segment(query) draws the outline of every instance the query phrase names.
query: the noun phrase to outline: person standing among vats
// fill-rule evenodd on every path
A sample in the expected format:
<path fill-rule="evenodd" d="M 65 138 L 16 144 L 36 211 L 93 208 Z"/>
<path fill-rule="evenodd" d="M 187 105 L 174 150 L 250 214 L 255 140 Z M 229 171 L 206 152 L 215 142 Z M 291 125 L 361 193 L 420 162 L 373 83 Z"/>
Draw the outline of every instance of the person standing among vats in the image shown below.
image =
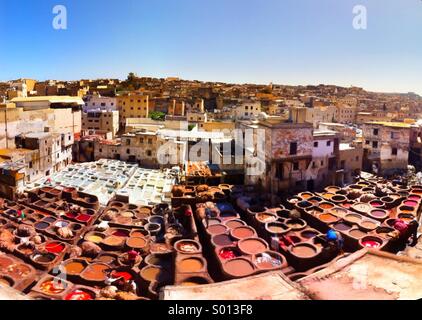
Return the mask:
<path fill-rule="evenodd" d="M 407 223 L 401 219 L 396 219 L 394 222 L 393 227 L 395 230 L 389 233 L 389 236 L 396 242 L 397 246 L 397 250 L 400 251 L 404 250 L 407 245 L 414 246 L 417 244 L 419 223 L 415 220 L 412 220 L 408 223 Z M 409 240 L 411 241 L 409 244 Z"/>

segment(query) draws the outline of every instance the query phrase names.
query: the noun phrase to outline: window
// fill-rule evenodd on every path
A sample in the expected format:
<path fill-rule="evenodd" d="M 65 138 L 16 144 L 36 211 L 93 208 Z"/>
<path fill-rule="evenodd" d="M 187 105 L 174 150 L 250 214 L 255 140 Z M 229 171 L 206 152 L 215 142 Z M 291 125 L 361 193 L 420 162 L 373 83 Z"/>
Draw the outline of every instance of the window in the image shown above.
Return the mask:
<path fill-rule="evenodd" d="M 127 149 L 126 152 L 128 154 L 130 154 L 130 149 Z"/>
<path fill-rule="evenodd" d="M 379 129 L 374 129 L 373 132 L 374 135 L 378 135 L 379 131 Z"/>
<path fill-rule="evenodd" d="M 299 162 L 294 162 L 293 165 L 293 169 L 294 171 L 298 171 L 299 169 Z"/>
<path fill-rule="evenodd" d="M 370 141 L 368 140 L 366 140 L 366 144 L 369 145 L 370 143 Z"/>
<path fill-rule="evenodd" d="M 130 139 L 127 139 L 126 141 L 126 145 L 130 145 Z"/>
<path fill-rule="evenodd" d="M 374 148 L 378 148 L 378 141 L 373 141 L 372 146 Z"/>
<path fill-rule="evenodd" d="M 360 158 L 359 156 L 356 156 L 356 161 L 358 162 Z"/>
<path fill-rule="evenodd" d="M 294 142 L 290 143 L 290 155 L 296 155 L 297 153 L 297 142 Z"/>
<path fill-rule="evenodd" d="M 100 147 L 99 152 L 102 153 L 102 149 Z"/>
<path fill-rule="evenodd" d="M 391 139 L 398 139 L 399 137 L 399 133 L 397 132 L 391 132 Z"/>
<path fill-rule="evenodd" d="M 392 148 L 392 155 L 397 155 L 398 153 L 398 149 L 396 148 Z"/>
<path fill-rule="evenodd" d="M 147 150 L 146 152 L 148 157 L 151 157 L 152 153 L 151 150 Z"/>
<path fill-rule="evenodd" d="M 318 142 L 314 142 L 314 147 L 317 148 L 318 146 Z"/>
<path fill-rule="evenodd" d="M 321 166 L 324 166 L 324 162 L 325 161 L 321 160 Z"/>
<path fill-rule="evenodd" d="M 331 141 L 327 141 L 327 146 L 331 146 Z"/>

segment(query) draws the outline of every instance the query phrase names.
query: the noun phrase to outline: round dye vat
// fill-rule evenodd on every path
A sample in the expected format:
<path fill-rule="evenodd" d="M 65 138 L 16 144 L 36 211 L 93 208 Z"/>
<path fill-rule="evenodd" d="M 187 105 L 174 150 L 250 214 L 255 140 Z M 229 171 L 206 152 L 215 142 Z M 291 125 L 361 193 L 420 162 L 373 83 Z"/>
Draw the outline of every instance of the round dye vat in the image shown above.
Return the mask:
<path fill-rule="evenodd" d="M 231 235 L 235 238 L 238 239 L 242 239 L 252 237 L 256 235 L 255 230 L 250 227 L 246 226 L 242 226 L 236 228 L 231 231 Z"/>
<path fill-rule="evenodd" d="M 212 235 L 221 234 L 226 232 L 227 231 L 227 227 L 221 224 L 217 224 L 215 225 L 209 226 L 207 229 L 208 233 L 210 233 Z"/>
<path fill-rule="evenodd" d="M 353 223 L 357 223 L 361 221 L 362 217 L 360 215 L 356 214 L 348 214 L 343 218 L 347 221 Z"/>
<path fill-rule="evenodd" d="M 63 228 L 68 226 L 69 224 L 69 222 L 65 221 L 58 221 L 53 225 L 58 228 Z"/>
<path fill-rule="evenodd" d="M 77 216 L 76 219 L 77 221 L 84 222 L 88 222 L 90 221 L 92 217 L 90 215 L 86 214 L 81 214 Z"/>
<path fill-rule="evenodd" d="M 291 252 L 295 255 L 300 258 L 310 258 L 316 255 L 317 254 L 317 250 L 314 246 L 307 244 L 299 244 L 292 247 Z"/>
<path fill-rule="evenodd" d="M 267 223 L 276 221 L 277 219 L 277 217 L 275 215 L 267 213 L 263 212 L 265 213 L 259 213 L 256 215 L 256 219 L 261 222 L 263 223 Z"/>
<path fill-rule="evenodd" d="M 300 219 L 290 219 L 286 221 L 286 223 L 287 227 L 292 228 L 290 229 L 297 230 L 303 228 L 306 226 L 306 222 Z"/>
<path fill-rule="evenodd" d="M 226 260 L 233 259 L 239 256 L 239 254 L 234 250 L 229 248 L 225 248 L 221 250 L 220 249 L 219 256 L 220 258 Z"/>
<path fill-rule="evenodd" d="M 370 205 L 373 207 L 380 207 L 384 205 L 384 203 L 380 201 L 376 200 L 372 201 L 371 200 Z"/>
<path fill-rule="evenodd" d="M 225 225 L 229 228 L 232 229 L 236 229 L 234 228 L 245 226 L 245 223 L 243 221 L 236 219 L 232 219 L 234 220 L 230 220 L 226 221 Z"/>
<path fill-rule="evenodd" d="M 420 201 L 421 199 L 421 197 L 417 195 L 410 195 L 409 197 L 408 195 L 408 200 L 415 201 Z"/>
<path fill-rule="evenodd" d="M 418 202 L 411 200 L 407 200 L 402 203 L 407 206 L 416 207 L 418 204 Z"/>
<path fill-rule="evenodd" d="M 340 222 L 333 225 L 333 228 L 339 231 L 344 231 L 349 230 L 353 227 L 352 226 L 342 222 Z"/>
<path fill-rule="evenodd" d="M 201 251 L 202 249 L 199 243 L 193 240 L 181 240 L 177 242 L 176 241 L 175 247 L 177 250 L 182 252 L 183 253 L 197 253 Z"/>
<path fill-rule="evenodd" d="M 109 266 L 104 264 L 92 264 L 87 267 L 83 273 L 84 278 L 88 280 L 95 281 L 102 281 L 106 280 L 106 273 L 105 273 L 109 268 Z"/>
<path fill-rule="evenodd" d="M 54 280 L 48 280 L 42 283 L 40 286 L 41 291 L 49 295 L 55 295 L 60 294 L 65 291 L 66 288 L 63 282 L 58 279 Z"/>
<path fill-rule="evenodd" d="M 62 244 L 58 242 L 50 242 L 45 245 L 45 249 L 50 253 L 54 253 L 58 254 L 62 252 L 65 248 L 66 247 Z"/>
<path fill-rule="evenodd" d="M 98 235 L 94 234 L 92 235 L 88 235 L 86 238 L 86 240 L 97 244 L 101 243 L 103 241 L 103 237 L 102 237 Z"/>
<path fill-rule="evenodd" d="M 81 301 L 86 301 L 93 300 L 94 298 L 92 294 L 88 292 L 80 290 L 76 290 L 74 291 L 73 291 L 67 295 L 66 295 L 64 299 L 66 300 Z"/>
<path fill-rule="evenodd" d="M 310 193 L 301 193 L 300 196 L 302 198 L 305 200 L 306 200 L 312 197 L 314 195 Z"/>
<path fill-rule="evenodd" d="M 115 231 L 111 234 L 114 236 L 119 237 L 128 237 L 130 233 L 128 230 L 125 230 L 119 229 Z"/>
<path fill-rule="evenodd" d="M 134 213 L 130 211 L 125 211 L 119 214 L 122 215 L 120 216 L 127 218 L 132 218 L 134 217 Z"/>
<path fill-rule="evenodd" d="M 381 247 L 382 243 L 383 242 L 379 239 L 372 237 L 365 237 L 367 238 L 363 238 L 361 241 L 362 246 L 369 248 L 377 248 Z"/>
<path fill-rule="evenodd" d="M 301 234 L 302 237 L 306 239 L 311 239 L 318 235 L 318 232 L 309 230 L 307 231 L 303 231 Z"/>
<path fill-rule="evenodd" d="M 47 229 L 50 225 L 49 223 L 44 222 L 40 222 L 35 224 L 35 228 L 39 230 L 43 230 Z"/>
<path fill-rule="evenodd" d="M 268 246 L 266 242 L 262 239 L 258 238 L 246 238 L 248 239 L 243 239 L 239 241 L 238 246 L 240 250 L 247 254 L 252 254 L 250 255 L 262 253 L 268 250 Z"/>
<path fill-rule="evenodd" d="M 230 260 L 229 260 L 224 264 L 224 268 L 225 272 L 232 276 L 237 277 L 242 277 L 250 275 L 255 271 L 253 264 L 248 260 L 243 258 L 235 258 Z"/>
<path fill-rule="evenodd" d="M 201 259 L 197 258 L 187 258 L 189 259 L 185 259 L 180 262 L 179 263 L 179 268 L 181 272 L 197 272 L 201 271 L 204 267 L 204 263 Z"/>
<path fill-rule="evenodd" d="M 56 221 L 57 219 L 53 217 L 45 217 L 47 218 L 43 219 L 44 222 L 51 223 Z"/>
<path fill-rule="evenodd" d="M 146 246 L 147 242 L 148 241 L 144 238 L 140 237 L 130 237 L 132 238 L 128 238 L 126 243 L 127 243 L 128 246 L 132 248 L 143 248 Z"/>
<path fill-rule="evenodd" d="M 354 229 L 349 232 L 349 235 L 355 238 L 359 239 L 366 235 L 366 233 L 365 232 L 360 230 L 361 229 Z"/>
<path fill-rule="evenodd" d="M 226 246 L 234 244 L 230 236 L 226 234 L 219 234 L 221 235 L 217 235 L 213 236 L 212 241 L 216 246 Z"/>
<path fill-rule="evenodd" d="M 324 222 L 327 223 L 329 223 L 337 221 L 338 219 L 337 217 L 331 214 L 321 214 L 320 216 L 319 214 L 319 219 Z"/>
<path fill-rule="evenodd" d="M 150 282 L 156 281 L 160 279 L 163 275 L 163 272 L 161 268 L 156 266 L 147 266 L 141 270 L 141 276 L 146 280 Z"/>
<path fill-rule="evenodd" d="M 328 203 L 324 202 L 326 203 L 322 203 L 318 206 L 322 209 L 325 210 L 331 209 L 335 206 L 332 204 Z"/>
<path fill-rule="evenodd" d="M 30 267 L 24 264 L 19 263 L 17 264 L 13 264 L 9 266 L 7 270 L 7 274 L 14 278 L 23 278 L 28 276 L 31 272 L 32 271 Z"/>
<path fill-rule="evenodd" d="M 79 274 L 85 269 L 85 265 L 81 262 L 77 261 L 73 261 L 65 265 L 65 269 L 68 274 L 70 275 L 74 275 Z"/>
<path fill-rule="evenodd" d="M 399 214 L 398 218 L 399 216 L 399 220 L 400 219 L 405 222 L 408 223 L 416 218 L 412 215 L 406 214 Z"/>
<path fill-rule="evenodd" d="M 132 273 L 131 275 L 129 272 L 121 271 L 119 272 L 114 272 L 112 275 L 112 277 L 116 279 L 119 278 L 124 278 L 124 280 L 129 281 L 133 279 Z"/>
<path fill-rule="evenodd" d="M 365 228 L 366 229 L 372 230 L 376 228 L 377 226 L 377 224 L 371 221 L 365 221 L 361 223 L 361 226 Z"/>
<path fill-rule="evenodd" d="M 74 219 L 75 218 L 79 215 L 78 214 L 70 212 L 69 212 L 65 213 L 65 215 L 66 217 Z"/>
<path fill-rule="evenodd" d="M 132 237 L 143 237 L 145 234 L 143 232 L 139 231 L 132 231 L 131 234 Z"/>
<path fill-rule="evenodd" d="M 101 262 L 106 264 L 110 264 L 110 265 L 114 263 L 116 260 L 116 258 L 115 257 L 106 255 L 101 255 L 103 256 L 100 256 L 97 260 Z"/>
<path fill-rule="evenodd" d="M 114 247 L 121 246 L 124 244 L 124 238 L 115 236 L 111 235 L 113 236 L 106 237 L 103 241 L 104 244 L 110 246 Z"/>
<path fill-rule="evenodd" d="M 50 254 L 37 254 L 32 257 L 32 260 L 35 262 L 43 264 L 51 263 L 57 257 L 53 254 L 49 253 Z"/>
<path fill-rule="evenodd" d="M 273 222 L 275 223 L 270 223 L 266 225 L 266 228 L 268 232 L 275 234 L 280 234 L 285 233 L 288 228 L 287 226 L 279 222 Z"/>
<path fill-rule="evenodd" d="M 207 222 L 208 224 L 208 226 L 219 224 L 221 224 L 221 220 L 217 218 L 209 218 Z M 227 223 L 226 224 L 227 226 Z"/>
<path fill-rule="evenodd" d="M 370 216 L 371 215 L 376 218 L 382 218 L 386 217 L 387 213 L 386 211 L 382 210 L 373 210 L 370 212 Z"/>
<path fill-rule="evenodd" d="M 127 225 L 132 223 L 132 218 L 125 217 L 121 216 L 119 216 L 116 218 L 116 222 L 123 225 Z"/>

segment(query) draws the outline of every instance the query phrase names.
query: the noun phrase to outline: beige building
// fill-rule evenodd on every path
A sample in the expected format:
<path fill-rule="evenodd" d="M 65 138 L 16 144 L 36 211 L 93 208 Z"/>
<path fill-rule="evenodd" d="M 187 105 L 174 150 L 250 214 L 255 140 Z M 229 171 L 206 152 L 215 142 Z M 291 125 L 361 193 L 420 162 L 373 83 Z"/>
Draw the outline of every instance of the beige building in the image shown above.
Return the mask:
<path fill-rule="evenodd" d="M 149 112 L 154 110 L 150 110 L 149 99 L 149 95 L 139 94 L 128 94 L 130 95 L 118 96 L 117 99 L 117 103 L 120 119 L 120 127 L 125 127 L 126 119 L 131 118 L 149 118 Z"/>
<path fill-rule="evenodd" d="M 102 110 L 104 111 L 90 111 L 82 114 L 82 130 L 88 130 L 92 132 L 97 132 L 101 133 L 106 132 L 111 132 L 113 139 L 119 130 L 119 111 L 108 111 Z"/>
<path fill-rule="evenodd" d="M 357 142 L 353 143 L 340 143 L 339 154 L 337 163 L 338 171 L 336 185 L 345 185 L 353 183 L 353 178 L 359 175 L 362 170 L 363 154 L 363 148 L 362 143 Z"/>

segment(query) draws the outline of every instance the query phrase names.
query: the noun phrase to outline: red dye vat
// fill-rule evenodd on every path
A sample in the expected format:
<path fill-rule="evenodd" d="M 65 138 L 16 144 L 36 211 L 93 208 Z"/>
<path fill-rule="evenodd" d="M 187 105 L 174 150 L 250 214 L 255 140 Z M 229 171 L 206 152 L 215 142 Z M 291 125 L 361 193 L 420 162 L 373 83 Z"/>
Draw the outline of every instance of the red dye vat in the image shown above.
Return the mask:
<path fill-rule="evenodd" d="M 66 295 L 65 300 L 85 300 L 93 300 L 93 299 L 92 295 L 84 291 L 80 290 L 76 290 L 70 293 L 71 294 Z"/>
<path fill-rule="evenodd" d="M 91 216 L 90 216 L 86 214 L 81 214 L 75 218 L 79 221 L 83 222 L 87 222 L 91 220 Z"/>
<path fill-rule="evenodd" d="M 57 242 L 53 242 L 46 244 L 45 249 L 50 253 L 55 253 L 57 254 L 63 252 L 63 251 L 65 248 L 66 247 L 62 244 Z"/>
<path fill-rule="evenodd" d="M 133 278 L 131 274 L 127 272 L 114 272 L 112 276 L 112 277 L 117 279 L 118 278 L 123 277 L 125 281 L 128 281 L 132 279 Z"/>
<path fill-rule="evenodd" d="M 362 245 L 369 248 L 378 248 L 382 245 L 378 242 L 373 240 L 364 240 L 363 242 L 362 240 Z"/>
<path fill-rule="evenodd" d="M 414 201 L 419 201 L 420 199 L 420 197 L 416 196 L 409 196 L 408 199 Z"/>
<path fill-rule="evenodd" d="M 346 208 L 350 208 L 351 206 L 351 204 L 349 203 L 344 203 L 343 202 L 342 207 Z"/>
<path fill-rule="evenodd" d="M 221 258 L 226 260 L 236 258 L 236 255 L 234 251 L 230 249 L 224 249 L 220 251 L 219 255 Z"/>
<path fill-rule="evenodd" d="M 66 217 L 70 218 L 74 218 L 78 215 L 71 212 L 67 212 L 65 215 L 66 215 Z"/>
<path fill-rule="evenodd" d="M 417 206 L 418 204 L 416 201 L 408 200 L 404 202 L 405 205 L 413 207 Z"/>
<path fill-rule="evenodd" d="M 129 232 L 122 230 L 118 230 L 114 232 L 113 235 L 119 237 L 127 237 L 129 236 Z"/>

